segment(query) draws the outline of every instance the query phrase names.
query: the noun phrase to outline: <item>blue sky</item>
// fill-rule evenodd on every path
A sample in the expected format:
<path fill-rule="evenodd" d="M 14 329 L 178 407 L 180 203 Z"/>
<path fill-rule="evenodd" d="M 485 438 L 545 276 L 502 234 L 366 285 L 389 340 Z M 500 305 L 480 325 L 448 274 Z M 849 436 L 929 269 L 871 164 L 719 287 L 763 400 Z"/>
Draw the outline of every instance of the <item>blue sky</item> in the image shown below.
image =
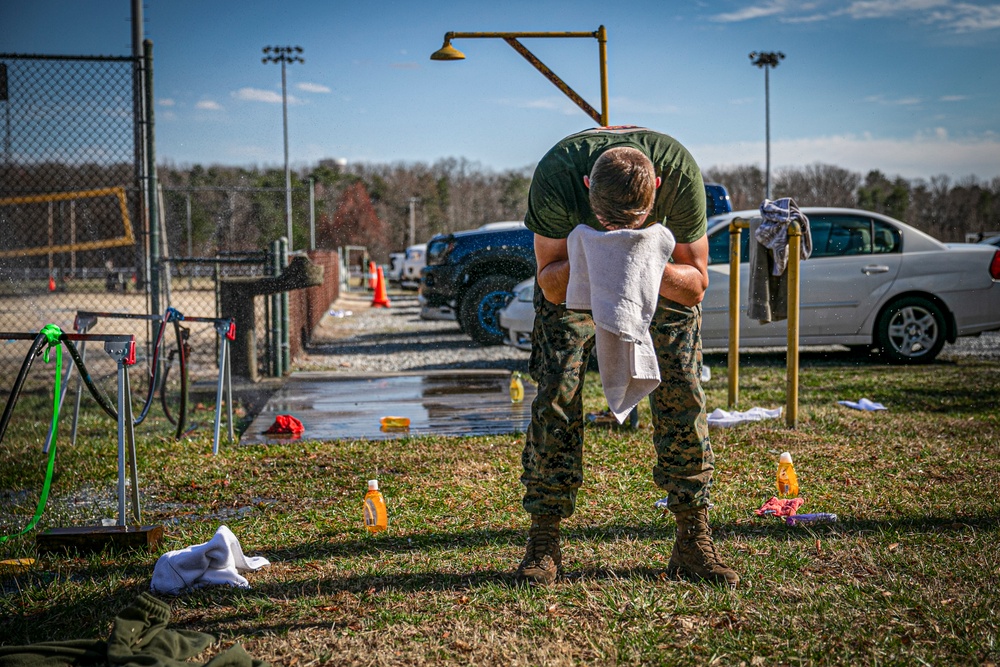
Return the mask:
<path fill-rule="evenodd" d="M 977 176 L 980 180 L 1000 177 L 1000 5 L 986 0 L 725 0 L 721 1 L 469 0 L 146 0 L 145 35 L 154 42 L 157 156 L 177 164 L 280 166 L 283 159 L 280 65 L 260 63 L 262 46 L 300 45 L 306 63 L 288 66 L 290 160 L 297 167 L 328 158 L 370 162 L 431 162 L 444 157 L 464 158 L 491 169 L 530 167 L 558 138 L 593 125 L 591 120 L 501 39 L 464 39 L 453 44 L 468 56 L 462 63 L 429 61 L 447 31 L 593 31 L 603 24 L 608 30 L 609 113 L 612 124 L 636 124 L 666 132 L 683 141 L 703 167 L 765 163 L 765 74 L 747 58 L 751 51 L 781 51 L 787 56 L 770 74 L 772 169 L 826 163 L 865 173 L 872 168 L 909 178 Z M 0 0 L 0 53 L 128 55 L 131 43 L 130 0 Z M 596 39 L 523 39 L 523 43 L 592 105 L 600 106 L 598 51 Z"/>

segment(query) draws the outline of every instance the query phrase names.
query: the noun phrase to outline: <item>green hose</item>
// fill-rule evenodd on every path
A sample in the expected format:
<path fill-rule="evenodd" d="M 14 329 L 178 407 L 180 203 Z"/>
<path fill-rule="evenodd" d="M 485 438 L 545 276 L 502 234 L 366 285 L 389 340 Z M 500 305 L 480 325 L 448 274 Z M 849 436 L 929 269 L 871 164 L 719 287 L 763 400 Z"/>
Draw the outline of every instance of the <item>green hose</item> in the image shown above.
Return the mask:
<path fill-rule="evenodd" d="M 43 356 L 44 363 L 49 363 L 49 352 L 52 347 L 56 347 L 56 360 L 53 399 L 52 434 L 51 443 L 43 487 L 35 513 L 26 527 L 19 532 L 12 535 L 0 536 L 0 544 L 11 538 L 23 535 L 33 529 L 40 519 L 45 509 L 53 475 L 56 450 L 56 438 L 59 416 L 59 398 L 61 391 L 62 363 L 61 329 L 53 324 L 48 324 L 39 331 L 38 338 L 44 337 L 46 341 Z M 15 402 L 17 397 L 13 392 L 20 392 L 20 387 L 15 387 L 9 400 Z M 29 352 L 29 358 L 38 353 L 34 344 Z M 26 359 L 26 364 L 30 365 L 30 361 Z"/>

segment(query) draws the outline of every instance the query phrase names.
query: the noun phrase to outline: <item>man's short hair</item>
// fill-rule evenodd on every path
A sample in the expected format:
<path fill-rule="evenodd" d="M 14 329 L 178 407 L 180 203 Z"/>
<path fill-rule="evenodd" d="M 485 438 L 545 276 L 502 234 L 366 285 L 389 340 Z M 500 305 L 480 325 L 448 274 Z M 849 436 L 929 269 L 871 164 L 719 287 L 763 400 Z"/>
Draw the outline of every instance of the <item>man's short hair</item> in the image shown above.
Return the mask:
<path fill-rule="evenodd" d="M 609 228 L 636 228 L 652 210 L 656 188 L 656 173 L 650 159 L 637 148 L 626 146 L 608 148 L 596 160 L 589 176 L 589 201 L 594 214 Z"/>

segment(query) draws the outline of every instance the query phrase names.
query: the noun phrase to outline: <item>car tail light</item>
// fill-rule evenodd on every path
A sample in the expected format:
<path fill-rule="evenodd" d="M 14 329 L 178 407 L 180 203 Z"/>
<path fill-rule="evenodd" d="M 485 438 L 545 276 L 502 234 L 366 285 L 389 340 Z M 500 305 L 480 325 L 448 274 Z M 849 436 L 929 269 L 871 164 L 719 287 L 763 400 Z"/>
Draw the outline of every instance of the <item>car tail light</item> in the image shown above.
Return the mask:
<path fill-rule="evenodd" d="M 1000 280 L 1000 249 L 994 253 L 991 263 L 989 271 L 991 276 L 994 280 Z"/>

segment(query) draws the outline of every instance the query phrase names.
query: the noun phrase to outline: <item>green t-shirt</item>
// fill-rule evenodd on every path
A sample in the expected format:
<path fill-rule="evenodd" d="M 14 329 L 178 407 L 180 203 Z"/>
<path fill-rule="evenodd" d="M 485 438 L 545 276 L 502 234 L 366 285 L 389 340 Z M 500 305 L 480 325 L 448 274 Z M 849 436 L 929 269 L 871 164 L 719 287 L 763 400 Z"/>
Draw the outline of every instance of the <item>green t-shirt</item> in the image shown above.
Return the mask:
<path fill-rule="evenodd" d="M 604 230 L 592 212 L 583 177 L 589 174 L 598 156 L 609 147 L 625 145 L 639 149 L 650 158 L 662 182 L 657 192 L 650 220 L 658 221 L 670 229 L 678 243 L 691 243 L 705 235 L 707 226 L 705 189 L 700 169 L 688 151 L 673 137 L 647 129 L 630 126 L 589 129 L 567 137 L 550 149 L 537 165 L 530 185 L 525 225 L 539 236 L 558 239 L 567 237 L 575 226 L 583 223 L 597 230 Z"/>

